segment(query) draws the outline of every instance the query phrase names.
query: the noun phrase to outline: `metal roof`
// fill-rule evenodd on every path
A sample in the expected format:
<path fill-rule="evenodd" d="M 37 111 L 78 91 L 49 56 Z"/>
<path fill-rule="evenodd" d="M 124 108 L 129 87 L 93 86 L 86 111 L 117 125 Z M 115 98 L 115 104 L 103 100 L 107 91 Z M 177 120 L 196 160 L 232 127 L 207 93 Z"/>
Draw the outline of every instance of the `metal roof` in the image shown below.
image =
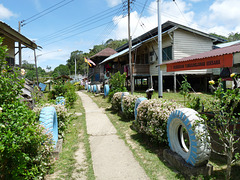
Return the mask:
<path fill-rule="evenodd" d="M 193 60 L 202 59 L 211 57 L 220 56 L 227 54 L 231 54 L 235 53 L 240 52 L 240 43 L 238 44 L 237 44 L 230 46 L 216 49 L 202 53 L 194 55 L 180 59 L 168 61 L 158 65 L 157 66 L 170 64 L 175 63 L 188 61 Z"/>
<path fill-rule="evenodd" d="M 101 51 L 90 57 L 90 58 L 99 57 L 108 57 L 118 52 L 111 48 L 106 48 Z"/>
<path fill-rule="evenodd" d="M 234 41 L 225 43 L 218 44 L 215 46 L 221 48 L 234 45 L 240 43 L 240 40 L 236 40 L 238 41 Z"/>
<path fill-rule="evenodd" d="M 2 36 L 3 35 L 8 37 L 12 39 L 16 42 L 19 42 L 27 47 L 31 49 L 37 49 L 37 47 L 36 43 L 35 43 L 20 33 L 15 30 L 5 23 L 1 21 L 0 22 L 0 36 Z"/>
<path fill-rule="evenodd" d="M 98 64 L 102 64 L 107 62 L 115 58 L 125 54 L 128 54 L 129 50 L 129 48 L 126 49 L 118 53 L 114 54 L 111 56 L 110 56 L 104 60 L 100 63 Z M 132 51 L 141 45 L 143 43 L 139 43 L 137 44 L 132 47 Z"/>

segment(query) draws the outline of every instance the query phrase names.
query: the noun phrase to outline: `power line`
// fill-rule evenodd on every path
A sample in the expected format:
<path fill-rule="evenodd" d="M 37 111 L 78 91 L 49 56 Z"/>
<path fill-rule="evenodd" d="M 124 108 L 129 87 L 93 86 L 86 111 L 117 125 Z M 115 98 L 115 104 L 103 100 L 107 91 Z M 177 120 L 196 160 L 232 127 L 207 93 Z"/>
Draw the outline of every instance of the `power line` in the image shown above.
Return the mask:
<path fill-rule="evenodd" d="M 72 2 L 73 1 L 75 0 L 71 0 L 63 4 L 62 3 L 65 1 L 68 1 L 66 0 L 64 0 L 60 2 L 42 11 L 41 12 L 34 15 L 30 17 L 25 20 L 22 20 L 21 22 L 21 26 L 24 26 L 44 16 L 64 6 Z M 62 5 L 60 5 L 61 3 Z M 59 5 L 61 6 L 58 6 Z M 57 6 L 59 7 L 56 7 Z M 57 8 L 54 8 L 55 7 Z M 52 9 L 53 8 L 55 9 Z M 53 10 L 50 10 L 51 9 Z M 48 11 L 49 10 L 51 11 Z M 49 12 L 46 12 L 47 11 Z M 45 12 L 47 13 L 44 13 Z M 29 22 L 26 22 L 27 21 Z M 27 23 L 24 23 L 25 22 Z"/>
<path fill-rule="evenodd" d="M 107 18 L 112 15 L 116 14 L 116 10 L 120 11 L 119 10 L 119 8 L 117 9 L 115 9 L 109 12 L 105 13 L 107 11 L 104 11 L 88 18 L 72 25 L 62 29 L 56 32 L 49 35 L 45 36 L 42 38 L 39 39 L 43 41 L 50 41 L 48 40 L 53 39 L 59 36 L 62 36 L 68 34 L 77 30 L 83 27 L 85 27 L 92 24 L 96 22 L 98 22 Z"/>
<path fill-rule="evenodd" d="M 57 40 L 47 44 L 45 44 L 45 46 L 48 45 L 61 41 L 75 36 L 88 31 L 98 28 L 107 24 L 113 21 L 109 21 L 109 22 L 99 25 L 89 29 L 76 33 L 72 35 L 66 37 L 59 40 Z"/>

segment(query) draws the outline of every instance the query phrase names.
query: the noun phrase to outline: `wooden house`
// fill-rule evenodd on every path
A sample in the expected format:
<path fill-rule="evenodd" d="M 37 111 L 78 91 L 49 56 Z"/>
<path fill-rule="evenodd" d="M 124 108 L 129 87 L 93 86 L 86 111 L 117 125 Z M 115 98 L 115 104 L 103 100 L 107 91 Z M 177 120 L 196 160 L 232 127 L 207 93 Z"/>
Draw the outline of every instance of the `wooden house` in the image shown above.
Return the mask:
<path fill-rule="evenodd" d="M 162 26 L 162 61 L 164 62 L 177 59 L 212 50 L 215 45 L 225 41 L 225 40 L 191 28 L 171 21 L 166 21 Z M 132 40 L 132 67 L 135 89 L 142 87 L 146 89 L 152 86 L 156 91 L 158 87 L 158 69 L 156 66 L 158 63 L 158 28 L 156 27 L 148 32 Z M 207 91 L 207 80 L 214 75 L 219 75 L 220 72 L 209 69 L 202 69 L 200 70 L 192 70 L 177 72 L 163 72 L 163 89 L 165 90 L 169 89 L 175 91 L 178 89 L 182 79 L 182 75 L 187 75 L 192 87 L 198 91 Z M 115 50 L 119 52 L 107 58 L 101 63 L 102 65 L 110 64 L 110 71 L 114 73 L 115 72 L 120 71 L 121 73 L 126 72 L 129 74 L 128 57 L 128 43 Z"/>
<path fill-rule="evenodd" d="M 19 65 L 21 68 L 22 60 L 21 62 L 22 56 L 21 50 L 24 48 L 29 48 L 33 50 L 37 49 L 37 45 L 32 41 L 23 35 L 12 28 L 8 25 L 3 22 L 0 21 L 0 37 L 2 37 L 4 38 L 3 43 L 3 45 L 7 45 L 8 49 L 7 61 L 9 65 L 14 66 L 16 65 L 15 59 L 17 59 L 14 57 L 18 56 L 19 61 Z"/>
<path fill-rule="evenodd" d="M 93 66 L 89 68 L 89 80 L 90 78 L 92 82 L 95 81 L 97 81 L 102 82 L 104 78 L 104 73 L 106 70 L 105 66 L 100 66 L 100 64 L 98 63 L 100 63 L 105 59 L 110 56 L 116 53 L 117 53 L 114 49 L 110 48 L 106 48 L 104 49 L 91 57 L 90 58 L 96 65 L 95 67 L 93 64 Z"/>

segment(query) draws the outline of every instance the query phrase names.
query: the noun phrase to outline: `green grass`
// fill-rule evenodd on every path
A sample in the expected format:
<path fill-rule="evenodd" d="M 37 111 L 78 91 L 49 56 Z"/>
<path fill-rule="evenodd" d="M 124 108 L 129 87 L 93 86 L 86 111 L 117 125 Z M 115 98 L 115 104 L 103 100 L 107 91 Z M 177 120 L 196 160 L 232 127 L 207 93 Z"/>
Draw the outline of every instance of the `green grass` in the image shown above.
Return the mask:
<path fill-rule="evenodd" d="M 92 163 L 90 148 L 90 146 L 88 138 L 89 138 L 86 129 L 85 112 L 81 101 L 79 97 L 75 103 L 74 106 L 69 112 L 70 113 L 76 113 L 74 112 L 82 113 L 82 115 L 77 117 L 72 120 L 68 126 L 62 148 L 62 151 L 59 158 L 55 163 L 53 167 L 53 171 L 57 173 L 58 178 L 56 179 L 72 179 L 73 173 L 76 170 L 76 172 L 83 171 L 84 171 L 84 176 L 86 176 L 88 180 L 94 180 L 95 178 Z M 85 154 L 86 159 L 85 160 L 83 164 L 77 170 L 75 166 L 76 161 L 75 157 L 75 153 L 78 149 L 79 142 L 84 144 Z"/>

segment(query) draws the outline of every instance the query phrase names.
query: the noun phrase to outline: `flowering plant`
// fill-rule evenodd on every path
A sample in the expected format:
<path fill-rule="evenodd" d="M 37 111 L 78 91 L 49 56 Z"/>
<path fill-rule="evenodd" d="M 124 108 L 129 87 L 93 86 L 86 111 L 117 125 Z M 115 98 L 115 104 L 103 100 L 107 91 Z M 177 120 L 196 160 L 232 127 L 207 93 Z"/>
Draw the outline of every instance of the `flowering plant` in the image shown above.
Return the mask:
<path fill-rule="evenodd" d="M 146 100 L 140 103 L 137 109 L 137 118 L 134 122 L 134 124 L 138 131 L 142 133 L 146 134 L 152 137 L 152 139 L 157 141 L 161 143 L 167 143 L 167 135 L 166 131 L 167 127 L 167 122 L 168 118 L 172 111 L 173 111 L 178 108 L 182 107 L 182 105 L 178 104 L 175 102 L 167 100 L 161 99 L 152 99 L 150 100 Z"/>
<path fill-rule="evenodd" d="M 33 111 L 29 109 L 26 105 L 20 102 L 19 97 L 21 95 L 24 82 L 24 80 L 21 76 L 20 72 L 17 68 L 13 69 L 7 65 L 5 58 L 7 49 L 6 46 L 2 46 L 2 38 L 0 38 L 0 105 L 1 109 L 0 116 L 0 179 L 41 179 L 47 172 L 49 168 L 51 159 L 52 146 L 48 139 L 52 138 L 43 133 L 43 129 L 41 128 L 36 120 L 36 117 Z"/>
<path fill-rule="evenodd" d="M 118 92 L 114 94 L 112 100 L 111 99 L 112 109 L 115 111 L 120 111 L 121 109 L 121 100 L 122 92 Z"/>
<path fill-rule="evenodd" d="M 134 113 L 135 103 L 138 97 L 139 96 L 130 95 L 126 95 L 128 96 L 123 96 L 122 100 L 123 110 L 124 110 L 123 113 L 126 118 L 130 119 L 134 119 Z"/>
<path fill-rule="evenodd" d="M 211 136 L 212 145 L 217 144 L 220 148 L 216 149 L 212 146 L 212 150 L 216 153 L 227 157 L 226 179 L 230 179 L 231 175 L 231 168 L 232 164 L 239 160 L 239 153 L 236 153 L 235 151 L 237 147 L 236 146 L 240 139 L 236 134 L 237 130 L 237 124 L 239 124 L 240 110 L 240 92 L 237 83 L 238 76 L 234 73 L 230 75 L 234 83 L 234 88 L 225 90 L 223 88 L 223 83 L 221 79 L 218 80 L 218 85 L 216 88 L 212 86 L 216 83 L 213 81 L 209 81 L 209 83 L 215 91 L 215 101 L 213 101 L 211 105 L 211 109 L 214 114 L 214 118 L 208 118 L 205 116 L 203 116 L 204 121 L 208 128 L 210 134 L 215 134 Z"/>

